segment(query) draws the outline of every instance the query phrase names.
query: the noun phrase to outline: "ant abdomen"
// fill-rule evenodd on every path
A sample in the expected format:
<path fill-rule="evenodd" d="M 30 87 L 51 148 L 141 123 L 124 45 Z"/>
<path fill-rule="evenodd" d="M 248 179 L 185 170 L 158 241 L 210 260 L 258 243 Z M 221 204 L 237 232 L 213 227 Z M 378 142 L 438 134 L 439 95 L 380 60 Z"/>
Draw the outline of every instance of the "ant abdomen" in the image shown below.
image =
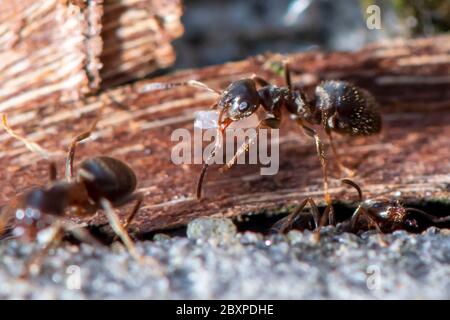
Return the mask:
<path fill-rule="evenodd" d="M 99 156 L 85 160 L 80 164 L 79 175 L 80 180 L 85 184 L 89 196 L 92 200 L 97 201 L 102 197 L 104 197 L 113 202 L 117 199 L 121 198 L 130 194 L 135 190 L 137 184 L 137 180 L 135 175 L 131 168 L 127 166 L 124 162 L 114 158 L 105 156 Z"/>
<path fill-rule="evenodd" d="M 327 129 L 343 134 L 354 136 L 362 136 L 371 135 L 380 132 L 381 128 L 381 115 L 377 104 L 374 97 L 367 91 L 352 84 L 344 81 L 327 80 L 317 86 L 315 92 L 316 99 L 315 104 L 316 108 L 316 112 L 320 112 L 321 116 Z"/>

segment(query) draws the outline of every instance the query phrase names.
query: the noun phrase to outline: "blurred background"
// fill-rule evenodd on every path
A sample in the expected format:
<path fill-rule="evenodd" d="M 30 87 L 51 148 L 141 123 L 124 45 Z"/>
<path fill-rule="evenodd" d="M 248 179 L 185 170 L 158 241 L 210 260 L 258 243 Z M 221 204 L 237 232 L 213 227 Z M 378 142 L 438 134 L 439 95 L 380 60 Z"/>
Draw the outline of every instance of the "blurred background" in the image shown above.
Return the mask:
<path fill-rule="evenodd" d="M 342 0 L 338 1 L 326 0 L 185 0 L 182 21 L 185 28 L 185 34 L 174 42 L 177 54 L 176 68 L 195 67 L 242 59 L 252 55 L 268 52 L 288 53 L 314 49 L 335 50 L 355 50 L 370 42 L 383 39 L 397 37 L 407 38 L 432 35 L 450 30 L 450 0 Z M 373 12 L 366 12 L 370 5 L 377 5 L 380 9 L 381 29 L 368 29 L 367 20 Z"/>

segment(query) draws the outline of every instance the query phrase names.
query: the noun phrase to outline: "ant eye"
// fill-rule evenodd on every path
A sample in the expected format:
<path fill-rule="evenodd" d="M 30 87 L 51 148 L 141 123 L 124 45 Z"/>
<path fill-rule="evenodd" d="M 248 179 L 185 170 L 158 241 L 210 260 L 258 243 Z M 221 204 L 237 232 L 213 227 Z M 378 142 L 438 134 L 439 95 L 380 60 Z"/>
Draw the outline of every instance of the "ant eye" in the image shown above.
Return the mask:
<path fill-rule="evenodd" d="M 406 225 L 412 228 L 418 228 L 418 224 L 416 220 L 414 219 L 409 219 L 405 221 Z"/>
<path fill-rule="evenodd" d="M 228 111 L 228 115 L 230 119 L 234 120 L 238 120 L 250 116 L 256 110 L 257 106 L 257 105 L 253 104 L 247 100 L 243 100 L 242 98 L 237 98 L 232 101 L 232 102 L 230 107 Z"/>
<path fill-rule="evenodd" d="M 247 102 L 244 101 L 240 103 L 238 107 L 239 110 L 243 112 L 244 112 L 248 109 L 249 105 Z"/>

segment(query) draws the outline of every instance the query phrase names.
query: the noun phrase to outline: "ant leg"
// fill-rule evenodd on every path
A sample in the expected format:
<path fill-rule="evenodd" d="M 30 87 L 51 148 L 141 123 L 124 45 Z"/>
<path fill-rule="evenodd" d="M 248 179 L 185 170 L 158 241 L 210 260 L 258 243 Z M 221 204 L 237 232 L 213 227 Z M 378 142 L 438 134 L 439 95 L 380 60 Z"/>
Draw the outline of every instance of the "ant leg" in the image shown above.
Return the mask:
<path fill-rule="evenodd" d="M 281 120 L 279 117 L 269 117 L 260 121 L 260 122 L 256 128 L 256 132 L 254 136 L 249 138 L 246 142 L 241 145 L 233 157 L 233 158 L 228 161 L 221 169 L 222 173 L 223 172 L 231 168 L 242 153 L 246 152 L 251 144 L 254 143 L 258 135 L 259 129 L 264 128 L 268 128 L 275 129 L 279 128 Z"/>
<path fill-rule="evenodd" d="M 136 203 L 135 203 L 133 208 L 122 226 L 125 230 L 126 230 L 133 220 L 140 208 L 144 199 L 144 195 L 142 193 L 138 192 L 137 192 L 122 200 L 117 203 L 116 201 L 114 204 L 115 206 L 119 206 L 123 204 L 127 203 L 131 201 L 136 200 Z M 117 241 L 118 237 L 117 234 L 113 239 L 113 241 Z"/>
<path fill-rule="evenodd" d="M 96 118 L 87 131 L 83 132 L 75 137 L 72 141 L 69 147 L 69 150 L 67 155 L 66 164 L 66 170 L 65 174 L 66 180 L 70 182 L 72 180 L 73 176 L 73 164 L 75 155 L 76 147 L 78 143 L 90 137 L 91 134 L 95 129 L 100 118 L 101 112 L 104 106 L 105 105 L 103 105 L 100 110 L 98 116 L 97 114 Z"/>
<path fill-rule="evenodd" d="M 155 82 L 144 85 L 143 92 L 147 92 L 159 90 L 165 90 L 170 89 L 176 87 L 184 86 L 188 86 L 200 88 L 216 94 L 221 96 L 221 92 L 217 90 L 211 88 L 205 84 L 199 81 L 195 80 L 188 80 L 188 81 L 176 83 L 171 83 Z"/>
<path fill-rule="evenodd" d="M 101 198 L 100 203 L 107 217 L 111 227 L 114 231 L 120 238 L 131 255 L 135 259 L 142 264 L 149 264 L 153 266 L 161 275 L 165 275 L 159 263 L 154 259 L 150 257 L 145 257 L 140 255 L 134 243 L 129 236 L 127 232 L 123 227 L 120 222 L 119 218 L 116 213 L 110 201 L 105 198 Z"/>
<path fill-rule="evenodd" d="M 359 220 L 360 216 L 363 212 L 362 212 L 363 210 L 360 204 L 354 212 L 351 218 L 350 223 L 350 230 L 354 233 L 356 233 L 356 227 Z"/>
<path fill-rule="evenodd" d="M 289 64 L 285 59 L 283 62 L 284 72 L 285 80 L 286 84 L 290 91 L 291 89 L 292 91 L 292 86 L 291 73 Z"/>
<path fill-rule="evenodd" d="M 62 226 L 65 232 L 72 235 L 77 239 L 82 242 L 90 244 L 94 246 L 99 246 L 104 245 L 96 239 L 86 230 L 85 226 L 73 223 L 72 222 L 68 220 L 64 220 L 64 224 Z"/>
<path fill-rule="evenodd" d="M 100 201 L 102 207 L 105 213 L 110 225 L 114 231 L 120 238 L 131 255 L 138 261 L 142 261 L 142 256 L 138 252 L 133 241 L 132 241 L 127 232 L 123 227 L 110 201 L 105 198 L 101 198 Z"/>
<path fill-rule="evenodd" d="M 345 174 L 351 177 L 355 176 L 356 175 L 356 171 L 350 169 L 345 166 L 342 161 L 340 156 L 337 151 L 331 132 L 327 132 L 331 148 L 339 168 L 342 171 L 340 172 L 345 172 Z"/>
<path fill-rule="evenodd" d="M 136 214 L 139 210 L 142 204 L 143 200 L 143 194 L 141 193 L 135 193 L 133 197 L 136 201 L 136 202 L 132 210 L 126 220 L 123 226 L 125 229 L 130 225 L 134 218 Z"/>
<path fill-rule="evenodd" d="M 269 85 L 269 82 L 266 80 L 260 77 L 255 74 L 252 74 L 251 79 L 261 86 L 263 87 Z"/>
<path fill-rule="evenodd" d="M 129 196 L 125 197 L 125 198 L 118 201 L 119 202 L 114 202 L 114 206 L 120 206 L 129 202 L 136 200 L 136 202 L 131 212 L 130 213 L 122 226 L 125 230 L 130 225 L 141 206 L 143 201 L 143 194 L 139 192 L 138 193 L 134 193 Z M 117 234 L 113 239 L 115 242 L 118 238 Z"/>
<path fill-rule="evenodd" d="M 117 100 L 110 92 L 106 91 L 105 93 L 109 100 L 111 100 L 108 102 L 112 102 L 115 105 L 121 110 L 129 111 L 129 108 L 122 103 Z"/>
<path fill-rule="evenodd" d="M 210 154 L 206 160 L 203 166 L 197 182 L 196 193 L 196 195 L 197 199 L 201 199 L 202 187 L 203 181 L 207 170 L 209 166 L 209 163 L 211 160 L 215 155 L 217 151 L 220 147 L 221 141 L 221 137 L 224 131 L 219 128 L 218 127 L 217 134 L 217 135 L 214 147 Z"/>
<path fill-rule="evenodd" d="M 313 238 L 314 238 L 317 243 L 320 239 L 320 230 L 326 225 L 327 219 L 329 224 L 330 225 L 335 225 L 334 209 L 333 209 L 332 205 L 327 205 L 318 225 L 314 232 Z"/>
<path fill-rule="evenodd" d="M 49 164 L 49 178 L 52 182 L 57 180 L 57 170 L 56 163 L 53 161 L 52 160 Z"/>
<path fill-rule="evenodd" d="M 374 219 L 367 214 L 366 215 L 364 208 L 363 211 L 368 219 L 369 223 L 370 224 L 374 226 L 377 232 L 378 236 L 378 241 L 381 246 L 386 247 L 388 244 L 384 238 L 384 234 L 379 225 Z"/>
<path fill-rule="evenodd" d="M 209 166 L 209 162 L 213 159 L 217 151 L 220 147 L 222 140 L 223 133 L 226 129 L 231 123 L 232 122 L 226 122 L 222 124 L 224 125 L 218 125 L 217 130 L 217 134 L 214 147 L 210 154 L 206 160 L 203 166 L 197 182 L 196 192 L 196 196 L 198 200 L 201 199 L 202 187 L 204 177 Z M 218 119 L 218 124 L 220 124 L 223 116 L 226 110 L 225 108 L 220 111 Z"/>
<path fill-rule="evenodd" d="M 325 200 L 328 206 L 332 206 L 332 203 L 328 188 L 328 183 L 327 164 L 325 156 L 324 148 L 319 136 L 315 130 L 305 125 L 304 124 L 299 118 L 297 121 L 307 135 L 315 139 L 316 149 L 317 153 L 319 157 L 322 169 L 323 175 L 324 194 Z M 332 208 L 331 210 L 334 212 Z"/>
<path fill-rule="evenodd" d="M 384 238 L 383 235 L 384 234 L 376 220 L 369 215 L 364 208 L 360 205 L 355 211 L 351 219 L 351 231 L 355 233 L 356 233 L 356 225 L 361 215 L 364 216 L 370 229 L 370 225 L 374 226 L 377 232 L 378 236 L 378 240 L 381 246 L 387 246 L 387 243 Z"/>
<path fill-rule="evenodd" d="M 294 212 L 290 214 L 286 217 L 280 220 L 273 225 L 271 229 L 278 233 L 284 233 L 292 228 L 293 223 L 302 216 L 308 215 L 312 215 L 315 224 L 315 228 L 317 228 L 319 224 L 320 216 L 319 211 L 313 199 L 311 198 L 306 198 Z M 304 212 L 302 211 L 309 202 L 312 209 L 312 213 L 310 212 Z"/>
<path fill-rule="evenodd" d="M 22 279 L 28 277 L 32 274 L 38 274 L 42 265 L 42 260 L 44 256 L 46 256 L 50 249 L 61 241 L 63 234 L 63 228 L 60 221 L 55 221 L 51 227 L 52 233 L 50 237 L 45 244 L 43 248 L 36 253 L 30 258 L 26 261 L 24 270 L 21 275 Z"/>
<path fill-rule="evenodd" d="M 121 226 L 125 229 L 127 229 L 129 225 L 130 225 L 140 208 L 144 199 L 144 195 L 139 192 L 132 194 L 129 198 L 128 197 L 124 203 L 126 203 L 136 199 L 136 203 L 134 205 L 133 209 L 126 219 L 124 224 Z M 118 236 L 116 235 L 113 239 L 113 241 L 117 241 Z"/>

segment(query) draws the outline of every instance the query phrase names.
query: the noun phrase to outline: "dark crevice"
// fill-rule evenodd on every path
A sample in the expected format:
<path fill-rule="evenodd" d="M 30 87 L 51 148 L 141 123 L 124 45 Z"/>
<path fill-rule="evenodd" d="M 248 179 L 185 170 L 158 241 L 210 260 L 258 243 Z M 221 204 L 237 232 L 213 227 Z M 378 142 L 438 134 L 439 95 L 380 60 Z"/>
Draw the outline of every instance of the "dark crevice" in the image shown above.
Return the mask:
<path fill-rule="evenodd" d="M 266 235 L 270 234 L 272 226 L 278 221 L 296 209 L 293 206 L 288 208 L 282 208 L 275 213 L 271 212 L 265 212 L 238 217 L 233 220 L 237 227 L 238 232 L 245 232 L 247 231 L 260 233 Z M 450 201 L 443 199 L 435 199 L 437 200 L 420 201 L 416 201 L 405 203 L 405 207 L 415 208 L 437 217 L 445 217 L 450 215 Z M 182 226 L 176 228 L 152 231 L 147 233 L 137 233 L 130 230 L 131 235 L 137 240 L 152 240 L 156 234 L 164 234 L 171 237 L 177 236 L 180 237 L 186 237 L 186 226 Z M 333 204 L 335 210 L 337 223 L 348 221 L 356 208 L 354 203 L 337 202 Z M 114 237 L 111 229 L 108 224 L 100 226 L 93 226 L 89 227 L 91 234 L 105 245 L 112 243 Z M 411 213 L 418 223 L 418 229 L 405 229 L 406 231 L 414 233 L 419 233 L 434 225 L 427 220 L 418 215 Z M 433 226 L 440 228 L 450 228 L 450 221 Z M 319 207 L 322 214 L 326 207 Z M 74 241 L 74 239 L 69 240 Z"/>

